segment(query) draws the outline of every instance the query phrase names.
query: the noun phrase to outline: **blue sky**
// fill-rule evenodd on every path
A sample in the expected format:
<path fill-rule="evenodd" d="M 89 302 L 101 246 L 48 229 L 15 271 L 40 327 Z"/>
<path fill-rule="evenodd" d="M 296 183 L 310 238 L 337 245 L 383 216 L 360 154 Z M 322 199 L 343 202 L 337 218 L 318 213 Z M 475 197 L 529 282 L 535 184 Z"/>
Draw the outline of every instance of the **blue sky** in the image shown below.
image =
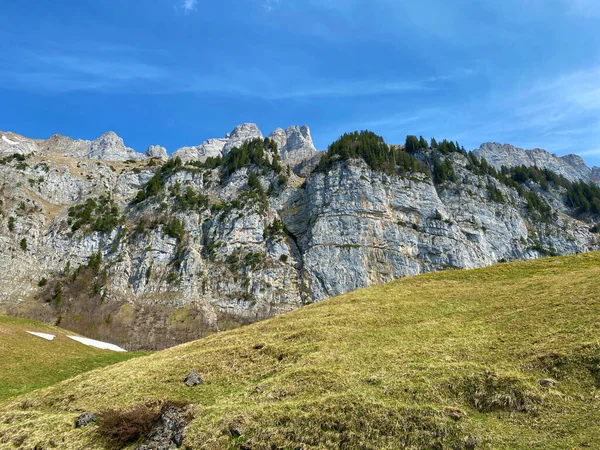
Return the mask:
<path fill-rule="evenodd" d="M 256 122 L 266 135 L 278 126 L 309 124 L 318 148 L 322 149 L 346 130 L 370 129 L 384 136 L 388 142 L 402 143 L 408 133 L 457 140 L 470 150 L 489 140 L 531 148 L 540 147 L 559 154 L 580 153 L 589 164 L 600 164 L 600 1 L 594 0 L 313 0 L 151 0 L 40 0 L 2 2 L 0 38 L 0 128 L 33 137 L 47 137 L 56 133 L 92 140 L 109 129 L 118 132 L 128 145 L 141 152 L 151 144 L 162 144 L 171 152 L 182 146 L 198 144 L 210 137 L 220 137 L 241 122 Z"/>

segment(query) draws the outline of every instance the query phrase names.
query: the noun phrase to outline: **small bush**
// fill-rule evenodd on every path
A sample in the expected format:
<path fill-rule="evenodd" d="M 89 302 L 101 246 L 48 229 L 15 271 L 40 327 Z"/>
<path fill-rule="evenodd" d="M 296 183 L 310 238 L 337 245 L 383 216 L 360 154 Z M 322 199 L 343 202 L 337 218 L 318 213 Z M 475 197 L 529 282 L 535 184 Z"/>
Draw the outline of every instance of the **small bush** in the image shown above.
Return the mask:
<path fill-rule="evenodd" d="M 106 409 L 100 413 L 100 420 L 97 432 L 111 442 L 115 448 L 122 448 L 137 441 L 149 438 L 162 417 L 167 414 L 173 416 L 174 411 L 179 419 L 164 431 L 170 434 L 171 442 L 178 447 L 182 444 L 184 427 L 194 416 L 184 412 L 188 403 L 167 400 L 159 402 L 135 405 L 126 410 Z"/>
<path fill-rule="evenodd" d="M 43 287 L 47 285 L 47 279 L 44 277 L 43 277 L 39 280 L 38 285 L 39 287 Z"/>
<path fill-rule="evenodd" d="M 163 230 L 165 234 L 180 241 L 183 239 L 185 232 L 185 225 L 183 221 L 176 218 L 172 218 L 163 226 Z"/>
<path fill-rule="evenodd" d="M 151 407 L 144 405 L 136 405 L 127 410 L 108 409 L 101 412 L 101 418 L 98 429 L 98 433 L 111 441 L 117 448 L 121 448 L 127 445 L 137 441 L 141 438 L 148 435 L 161 414 L 161 409 Z"/>
<path fill-rule="evenodd" d="M 480 374 L 475 374 L 462 380 L 458 385 L 461 386 L 462 393 L 466 398 L 467 402 L 481 412 L 502 411 L 507 411 L 528 412 L 534 409 L 536 405 L 542 402 L 541 396 L 532 389 L 522 380 L 514 376 L 507 374 L 506 375 L 489 372 L 485 372 Z"/>
<path fill-rule="evenodd" d="M 26 252 L 28 247 L 27 246 L 27 242 L 26 238 L 23 238 L 20 242 L 20 246 L 23 251 Z"/>
<path fill-rule="evenodd" d="M 8 218 L 8 228 L 10 232 L 13 232 L 15 227 L 15 218 L 11 216 L 11 217 Z"/>
<path fill-rule="evenodd" d="M 172 284 L 178 284 L 179 282 L 179 275 L 177 272 L 173 271 L 170 271 L 167 277 L 167 283 Z"/>

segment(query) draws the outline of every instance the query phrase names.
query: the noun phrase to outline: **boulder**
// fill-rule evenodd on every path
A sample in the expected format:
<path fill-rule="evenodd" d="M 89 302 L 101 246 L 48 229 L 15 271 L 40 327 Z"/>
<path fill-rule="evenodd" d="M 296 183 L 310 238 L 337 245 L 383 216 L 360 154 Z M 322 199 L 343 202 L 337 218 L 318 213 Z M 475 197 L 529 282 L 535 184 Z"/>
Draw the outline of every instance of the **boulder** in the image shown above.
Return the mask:
<path fill-rule="evenodd" d="M 78 428 L 82 428 L 87 426 L 98 421 L 97 415 L 91 412 L 85 412 L 78 417 L 75 422 L 75 427 Z"/>
<path fill-rule="evenodd" d="M 151 146 L 146 150 L 145 155 L 149 158 L 156 158 L 165 161 L 168 159 L 167 151 L 164 147 L 156 145 L 152 145 L 154 146 Z"/>
<path fill-rule="evenodd" d="M 144 444 L 137 447 L 137 450 L 169 450 L 181 447 L 185 436 L 184 432 L 187 425 L 187 423 L 181 410 L 173 406 L 166 406 L 163 410 L 158 420 L 150 432 Z"/>
<path fill-rule="evenodd" d="M 192 387 L 203 383 L 204 381 L 201 377 L 200 375 L 193 371 L 186 376 L 184 382 L 188 387 Z"/>

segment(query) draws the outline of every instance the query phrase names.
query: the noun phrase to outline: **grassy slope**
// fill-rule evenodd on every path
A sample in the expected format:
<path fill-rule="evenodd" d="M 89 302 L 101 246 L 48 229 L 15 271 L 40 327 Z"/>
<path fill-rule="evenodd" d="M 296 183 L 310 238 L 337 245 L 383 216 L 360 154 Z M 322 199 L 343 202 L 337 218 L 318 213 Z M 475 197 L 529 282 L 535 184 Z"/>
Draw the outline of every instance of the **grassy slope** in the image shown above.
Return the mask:
<path fill-rule="evenodd" d="M 121 353 L 96 349 L 84 345 L 67 338 L 66 335 L 77 335 L 62 329 L 31 320 L 0 316 L 0 401 L 60 382 L 68 378 L 93 369 L 130 359 L 141 354 L 131 353 Z M 27 331 L 32 331 L 52 334 L 57 337 L 51 342 L 28 334 Z"/>
<path fill-rule="evenodd" d="M 306 449 L 311 448 L 514 448 L 529 449 L 600 448 L 600 253 L 509 264 L 471 271 L 449 271 L 405 279 L 381 286 L 360 290 L 292 313 L 87 374 L 24 397 L 0 411 L 0 446 L 15 440 L 30 448 L 56 445 L 61 448 L 104 448 L 107 444 L 98 437 L 94 426 L 78 431 L 72 427 L 78 412 L 112 407 L 123 408 L 155 399 L 182 400 L 194 404 L 195 418 L 187 430 L 186 444 L 194 448 Z M 186 389 L 181 380 L 191 368 L 201 372 L 206 384 Z M 539 380 L 550 376 L 560 381 L 558 388 L 541 387 Z"/>

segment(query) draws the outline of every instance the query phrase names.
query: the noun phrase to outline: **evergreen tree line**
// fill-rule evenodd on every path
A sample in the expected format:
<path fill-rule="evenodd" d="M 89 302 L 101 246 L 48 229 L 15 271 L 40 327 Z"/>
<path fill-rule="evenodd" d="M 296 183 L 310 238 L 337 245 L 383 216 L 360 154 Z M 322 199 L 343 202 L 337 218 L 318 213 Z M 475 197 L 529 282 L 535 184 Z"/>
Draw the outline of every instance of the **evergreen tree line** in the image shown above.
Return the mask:
<path fill-rule="evenodd" d="M 243 167 L 252 165 L 264 170 L 272 169 L 278 175 L 284 173 L 276 142 L 267 138 L 263 139 L 255 139 L 244 143 L 239 147 L 235 147 L 223 157 L 210 157 L 204 162 L 195 161 L 186 164 L 200 169 L 220 169 L 221 174 L 224 179 Z M 133 201 L 134 204 L 138 204 L 156 195 L 164 189 L 166 180 L 172 173 L 185 168 L 182 161 L 178 156 L 164 164 L 148 182 L 144 188 L 139 191 Z M 196 204 L 201 207 L 205 206 L 205 199 L 186 191 L 183 195 L 179 195 L 177 200 L 181 203 L 183 208 L 192 207 Z M 270 158 L 266 152 L 271 152 Z"/>
<path fill-rule="evenodd" d="M 581 214 L 589 214 L 600 215 L 600 186 L 582 181 L 572 182 L 560 175 L 550 170 L 524 166 L 508 167 L 504 166 L 498 171 L 487 163 L 486 158 L 478 159 L 472 152 L 468 154 L 469 162 L 466 168 L 479 175 L 489 175 L 497 179 L 504 184 L 513 188 L 522 196 L 527 199 L 529 207 L 547 216 L 551 213 L 551 209 L 536 193 L 524 190 L 523 185 L 532 182 L 538 184 L 543 190 L 547 191 L 552 187 L 556 188 L 561 187 L 566 189 L 565 204 Z"/>
<path fill-rule="evenodd" d="M 421 135 L 418 139 L 415 135 L 410 135 L 406 138 L 404 150 L 410 154 L 416 153 L 422 150 L 430 150 L 428 149 L 436 150 L 445 155 L 453 153 L 460 153 L 467 156 L 467 151 L 457 142 L 449 141 L 445 139 L 439 144 L 435 138 L 432 138 L 429 144 Z"/>
<path fill-rule="evenodd" d="M 363 159 L 371 169 L 385 172 L 391 174 L 397 173 L 398 174 L 410 172 L 422 172 L 426 171 L 422 164 L 412 155 L 400 148 L 393 148 L 389 146 L 384 142 L 383 138 L 370 131 L 356 131 L 352 133 L 346 133 L 330 145 L 327 151 L 320 161 L 315 170 L 319 172 L 323 172 L 329 169 L 338 161 L 345 161 L 349 159 Z"/>
<path fill-rule="evenodd" d="M 181 159 L 177 157 L 166 162 L 155 174 L 148 182 L 144 188 L 139 191 L 133 201 L 134 204 L 140 203 L 149 198 L 153 197 L 163 190 L 165 185 L 165 181 L 169 176 L 182 168 L 183 164 Z"/>
<path fill-rule="evenodd" d="M 71 230 L 74 232 L 80 229 L 95 232 L 110 232 L 115 228 L 121 224 L 122 220 L 119 209 L 110 196 L 100 196 L 97 201 L 91 198 L 87 199 L 85 203 L 70 207 L 68 213 L 67 223 L 71 226 Z"/>
<path fill-rule="evenodd" d="M 272 169 L 276 174 L 280 174 L 283 170 L 279 153 L 275 142 L 267 138 L 265 139 L 255 139 L 244 143 L 239 147 L 235 147 L 222 158 L 221 166 L 223 176 L 228 177 L 240 168 L 252 165 L 262 169 Z M 271 153 L 270 158 L 268 157 L 267 152 Z"/>

